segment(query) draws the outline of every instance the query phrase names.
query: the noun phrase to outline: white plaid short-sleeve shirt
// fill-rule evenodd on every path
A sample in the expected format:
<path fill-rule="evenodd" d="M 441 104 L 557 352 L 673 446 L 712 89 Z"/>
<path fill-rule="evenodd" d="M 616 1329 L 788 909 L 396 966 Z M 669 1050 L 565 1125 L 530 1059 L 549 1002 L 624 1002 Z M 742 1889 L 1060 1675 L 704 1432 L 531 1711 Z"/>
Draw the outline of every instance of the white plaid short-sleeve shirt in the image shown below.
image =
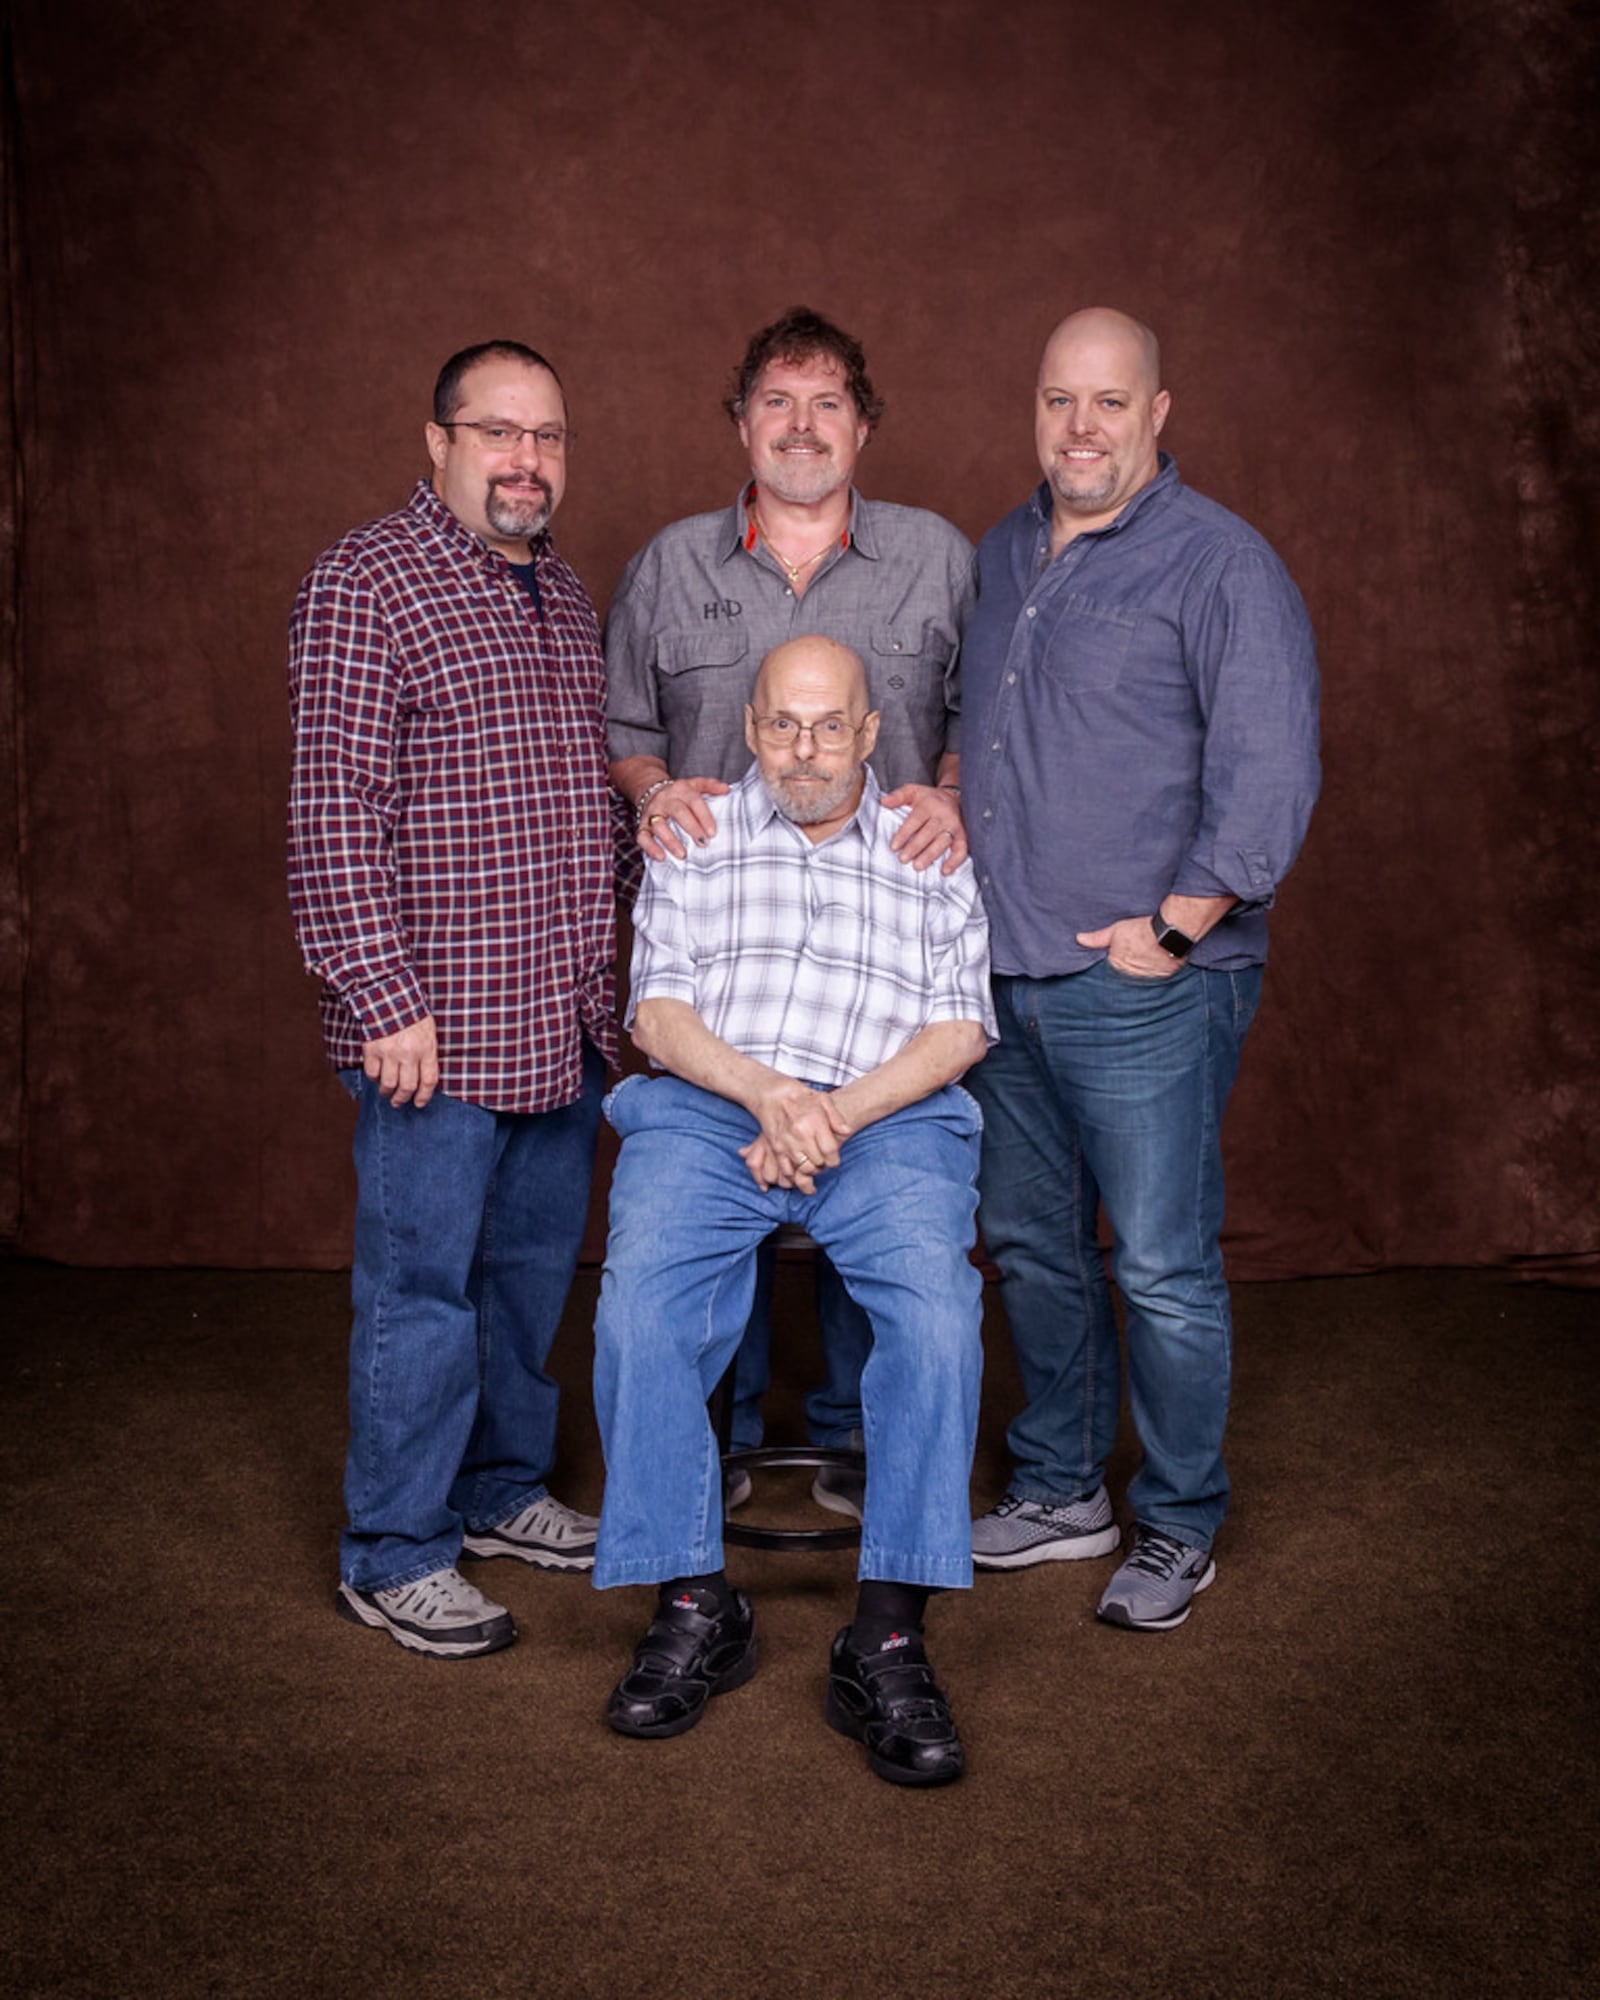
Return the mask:
<path fill-rule="evenodd" d="M 870 768 L 858 811 L 844 828 L 816 845 L 777 810 L 754 767 L 726 797 L 707 798 L 718 832 L 704 847 L 690 846 L 685 861 L 650 862 L 636 909 L 629 1018 L 644 998 L 674 998 L 691 1005 L 711 1031 L 742 1053 L 810 1083 L 834 1088 L 867 1073 L 898 1053 L 921 1028 L 943 1021 L 978 1021 L 992 1044 L 998 1037 L 989 988 L 987 924 L 970 862 L 945 877 L 936 866 L 920 874 L 895 856 L 888 844 L 906 814 L 884 808 Z"/>

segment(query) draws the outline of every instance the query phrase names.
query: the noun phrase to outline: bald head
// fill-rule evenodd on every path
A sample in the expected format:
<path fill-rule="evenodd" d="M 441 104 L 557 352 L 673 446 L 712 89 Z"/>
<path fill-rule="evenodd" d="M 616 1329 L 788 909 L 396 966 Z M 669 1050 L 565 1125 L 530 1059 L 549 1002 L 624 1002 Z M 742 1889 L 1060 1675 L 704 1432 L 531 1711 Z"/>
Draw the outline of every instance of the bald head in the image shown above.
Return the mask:
<path fill-rule="evenodd" d="M 1057 325 L 1047 341 L 1041 362 L 1035 412 L 1036 442 L 1040 463 L 1052 493 L 1052 551 L 1058 551 L 1078 533 L 1106 526 L 1159 471 L 1158 439 L 1171 399 L 1160 385 L 1160 349 L 1154 333 L 1140 321 L 1116 309 L 1094 307 L 1071 314 Z"/>
<path fill-rule="evenodd" d="M 866 713 L 868 696 L 864 666 L 859 656 L 843 644 L 821 635 L 805 635 L 781 644 L 768 653 L 762 663 L 752 696 L 752 705 L 758 716 L 786 706 L 791 685 L 804 688 L 808 697 L 834 696 L 830 705 L 850 720 L 858 722 Z"/>
<path fill-rule="evenodd" d="M 780 811 L 816 841 L 827 836 L 854 813 L 864 784 L 863 767 L 876 742 L 878 716 L 868 711 L 869 696 L 863 662 L 851 649 L 831 639 L 809 634 L 778 646 L 764 658 L 746 713 L 746 740 L 757 761 L 768 794 Z"/>
<path fill-rule="evenodd" d="M 1152 329 L 1134 317 L 1115 308 L 1093 307 L 1074 312 L 1058 323 L 1047 340 L 1041 368 L 1041 383 L 1052 368 L 1052 356 L 1057 368 L 1070 357 L 1075 358 L 1088 349 L 1104 357 L 1114 373 L 1119 373 L 1151 399 L 1161 388 L 1161 359 L 1159 342 Z"/>

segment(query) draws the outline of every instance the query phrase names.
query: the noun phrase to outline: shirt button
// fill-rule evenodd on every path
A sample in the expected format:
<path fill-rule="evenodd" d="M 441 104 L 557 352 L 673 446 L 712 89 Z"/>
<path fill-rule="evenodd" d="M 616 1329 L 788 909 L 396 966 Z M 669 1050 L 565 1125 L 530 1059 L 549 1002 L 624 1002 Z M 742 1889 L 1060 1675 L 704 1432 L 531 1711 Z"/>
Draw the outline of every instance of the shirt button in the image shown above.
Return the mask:
<path fill-rule="evenodd" d="M 892 650 L 897 653 L 903 651 L 902 642 L 897 639 L 892 642 Z"/>
<path fill-rule="evenodd" d="M 1007 684 L 1015 684 L 1017 677 L 1013 671 L 1006 676 Z"/>
<path fill-rule="evenodd" d="M 1029 605 L 1026 609 L 1026 615 L 1030 618 L 1036 617 L 1037 613 L 1037 607 L 1033 605 Z"/>
<path fill-rule="evenodd" d="M 1002 748 L 1000 740 L 995 740 L 991 745 L 991 751 L 998 752 Z"/>
<path fill-rule="evenodd" d="M 993 808 L 986 808 L 983 813 L 983 818 L 986 820 L 992 819 L 993 813 Z"/>

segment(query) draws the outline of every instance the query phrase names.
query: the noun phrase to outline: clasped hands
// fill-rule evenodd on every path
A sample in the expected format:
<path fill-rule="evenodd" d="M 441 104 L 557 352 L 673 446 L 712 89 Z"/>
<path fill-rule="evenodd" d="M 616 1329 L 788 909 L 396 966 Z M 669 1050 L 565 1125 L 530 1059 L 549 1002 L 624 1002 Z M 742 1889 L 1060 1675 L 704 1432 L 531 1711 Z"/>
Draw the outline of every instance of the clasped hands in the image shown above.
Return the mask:
<path fill-rule="evenodd" d="M 739 1152 L 758 1187 L 764 1190 L 775 1186 L 797 1190 L 808 1195 L 815 1193 L 815 1176 L 825 1169 L 839 1166 L 842 1146 L 853 1130 L 834 1092 L 814 1090 L 798 1080 L 777 1075 L 750 1108 L 761 1124 L 761 1133 Z"/>

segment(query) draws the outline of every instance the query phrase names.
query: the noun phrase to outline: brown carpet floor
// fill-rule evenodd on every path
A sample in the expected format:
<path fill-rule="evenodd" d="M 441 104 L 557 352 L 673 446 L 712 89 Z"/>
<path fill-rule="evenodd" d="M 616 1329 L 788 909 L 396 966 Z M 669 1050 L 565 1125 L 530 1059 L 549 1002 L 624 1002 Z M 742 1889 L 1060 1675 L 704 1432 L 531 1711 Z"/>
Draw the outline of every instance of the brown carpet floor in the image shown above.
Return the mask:
<path fill-rule="evenodd" d="M 332 1615 L 343 1427 L 344 1281 L 328 1275 L 92 1272 L 0 1265 L 8 1537 L 5 1993 L 30 1996 L 685 1996 L 998 1996 L 1455 1996 L 1571 2000 L 1596 1993 L 1593 1600 L 1600 1299 L 1468 1273 L 1414 1274 L 1239 1289 L 1231 1517 L 1215 1583 L 1180 1632 L 1150 1637 L 1100 1628 L 1092 1614 L 1107 1561 L 993 1576 L 934 1605 L 932 1651 L 964 1724 L 970 1775 L 947 1792 L 908 1795 L 876 1781 L 819 1716 L 827 1642 L 853 1603 L 853 1556 L 732 1553 L 730 1570 L 758 1594 L 762 1670 L 681 1740 L 641 1746 L 609 1734 L 600 1707 L 646 1616 L 650 1597 L 500 1562 L 475 1573 L 518 1617 L 520 1643 L 487 1661 L 424 1661 Z M 596 1505 L 602 1476 L 586 1388 L 594 1278 L 581 1279 L 554 1362 L 566 1385 L 561 1496 Z M 1016 1379 L 994 1295 L 976 1497 L 999 1492 Z M 793 1427 L 809 1359 L 804 1273 L 780 1279 L 782 1376 L 773 1428 Z M 803 1478 L 775 1511 L 809 1512 Z"/>

